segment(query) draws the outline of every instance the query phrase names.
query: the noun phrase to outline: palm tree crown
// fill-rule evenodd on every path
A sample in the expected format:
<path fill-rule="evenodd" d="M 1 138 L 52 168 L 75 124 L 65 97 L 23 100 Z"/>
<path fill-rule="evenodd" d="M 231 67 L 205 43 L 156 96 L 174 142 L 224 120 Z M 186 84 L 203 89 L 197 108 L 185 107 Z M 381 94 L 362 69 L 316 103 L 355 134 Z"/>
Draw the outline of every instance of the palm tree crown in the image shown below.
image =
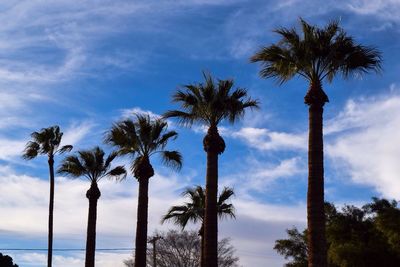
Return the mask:
<path fill-rule="evenodd" d="M 376 71 L 380 71 L 381 67 L 381 56 L 379 51 L 374 48 L 356 44 L 352 37 L 348 36 L 339 25 L 339 21 L 333 21 L 327 24 L 324 28 L 320 28 L 310 25 L 301 18 L 302 36 L 298 34 L 295 28 L 288 29 L 283 27 L 274 31 L 282 37 L 278 43 L 263 48 L 251 58 L 251 62 L 261 62 L 262 68 L 259 75 L 265 78 L 275 78 L 278 82 L 283 83 L 289 80 L 295 75 L 299 75 L 305 78 L 312 84 L 319 85 L 326 78 L 330 83 L 337 74 L 342 74 L 345 79 L 351 74 L 358 75 L 372 70 Z M 323 94 L 323 101 L 327 102 L 328 98 Z"/>
<path fill-rule="evenodd" d="M 204 83 L 185 85 L 182 90 L 178 90 L 173 96 L 173 102 L 180 102 L 182 110 L 175 110 L 169 111 L 164 114 L 164 118 L 177 117 L 182 124 L 190 126 L 195 122 L 199 122 L 208 126 L 217 126 L 222 120 L 226 119 L 233 124 L 238 118 L 243 117 L 245 109 L 249 107 L 252 108 L 258 107 L 258 102 L 247 97 L 247 90 L 242 88 L 238 88 L 232 91 L 234 83 L 233 80 L 221 80 L 215 81 L 210 74 L 203 73 L 205 81 Z"/>
<path fill-rule="evenodd" d="M 151 156 L 155 154 L 160 154 L 162 158 L 163 163 L 168 166 L 176 169 L 180 169 L 182 165 L 182 159 L 181 154 L 177 151 L 172 151 L 164 150 L 170 139 L 175 139 L 178 134 L 174 131 L 167 131 L 168 123 L 161 119 L 151 120 L 150 116 L 146 115 L 136 115 L 136 121 L 134 121 L 127 119 L 114 125 L 106 135 L 105 142 L 110 144 L 117 148 L 118 155 L 129 155 L 134 159 L 131 165 L 131 169 L 136 178 L 140 179 L 143 175 L 141 168 L 141 164 L 148 161 Z M 153 172 L 149 177 L 153 176 L 154 172 Z"/>
<path fill-rule="evenodd" d="M 44 128 L 38 132 L 34 132 L 31 134 L 32 140 L 27 143 L 23 154 L 23 158 L 29 160 L 36 158 L 39 155 L 47 155 L 51 157 L 58 153 L 62 153 L 70 151 L 74 148 L 70 145 L 66 145 L 59 148 L 63 134 L 60 130 L 59 126 L 51 126 L 53 127 Z"/>
<path fill-rule="evenodd" d="M 69 156 L 65 158 L 58 169 L 58 173 L 67 175 L 73 178 L 84 177 L 88 179 L 89 181 L 97 183 L 100 180 L 105 177 L 114 178 L 118 180 L 123 180 L 126 176 L 126 169 L 122 166 L 118 166 L 112 169 L 111 168 L 111 162 L 117 157 L 117 153 L 113 152 L 104 159 L 105 153 L 100 147 L 96 147 L 91 150 L 86 150 L 78 151 L 76 155 Z"/>
<path fill-rule="evenodd" d="M 199 221 L 203 222 L 204 218 L 205 204 L 205 194 L 204 190 L 201 186 L 197 186 L 193 188 L 188 188 L 181 194 L 184 196 L 189 198 L 189 202 L 187 202 L 183 205 L 178 206 L 174 206 L 170 208 L 166 215 L 163 215 L 162 222 L 169 220 L 173 220 L 174 223 L 181 226 L 183 230 L 189 221 L 195 223 Z M 217 213 L 220 218 L 228 217 L 235 218 L 235 210 L 232 204 L 226 202 L 230 197 L 234 195 L 233 189 L 226 187 L 224 188 L 219 196 L 217 203 Z"/>

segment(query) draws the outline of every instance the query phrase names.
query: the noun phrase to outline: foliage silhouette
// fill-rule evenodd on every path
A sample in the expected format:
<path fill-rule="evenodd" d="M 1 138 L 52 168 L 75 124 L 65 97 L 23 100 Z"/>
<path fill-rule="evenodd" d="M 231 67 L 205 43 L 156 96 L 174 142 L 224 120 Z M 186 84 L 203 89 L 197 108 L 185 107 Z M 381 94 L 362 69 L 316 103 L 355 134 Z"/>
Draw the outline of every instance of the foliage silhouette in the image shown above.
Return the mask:
<path fill-rule="evenodd" d="M 1 252 L 0 255 L 0 266 L 3 267 L 18 267 L 18 265 L 13 263 L 13 259 L 9 256 L 7 255 L 3 255 Z"/>
<path fill-rule="evenodd" d="M 329 203 L 325 203 L 325 211 L 327 219 L 328 266 L 331 267 L 374 267 L 378 266 L 393 267 L 397 266 L 400 261 L 400 252 L 398 249 L 398 242 L 394 242 L 400 235 L 399 220 L 400 222 L 400 211 L 396 201 L 389 202 L 388 200 L 374 198 L 372 203 L 367 204 L 361 208 L 347 205 L 343 207 L 341 211 L 338 211 L 335 206 Z M 286 231 L 289 235 L 288 239 L 277 240 L 274 248 L 279 254 L 284 255 L 286 259 L 290 258 L 291 261 L 284 266 L 291 267 L 307 267 L 308 256 L 307 245 L 307 230 L 300 233 L 294 228 Z"/>

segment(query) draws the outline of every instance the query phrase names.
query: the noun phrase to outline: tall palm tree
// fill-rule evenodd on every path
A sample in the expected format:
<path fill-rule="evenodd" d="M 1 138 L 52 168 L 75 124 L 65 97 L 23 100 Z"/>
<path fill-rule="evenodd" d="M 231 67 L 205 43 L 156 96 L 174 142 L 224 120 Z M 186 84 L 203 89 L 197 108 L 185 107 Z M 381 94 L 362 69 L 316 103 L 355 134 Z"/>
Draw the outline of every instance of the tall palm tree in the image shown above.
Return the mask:
<path fill-rule="evenodd" d="M 281 84 L 297 75 L 306 79 L 310 85 L 304 99 L 309 108 L 309 141 L 308 164 L 309 168 L 307 202 L 308 236 L 309 266 L 325 267 L 327 263 L 325 232 L 324 201 L 323 137 L 323 106 L 329 100 L 322 88 L 323 81 L 331 82 L 335 76 L 341 74 L 345 79 L 352 75 L 361 75 L 370 71 L 381 71 L 381 58 L 380 53 L 377 49 L 357 44 L 339 25 L 338 21 L 329 22 L 323 29 L 310 25 L 301 18 L 302 33 L 298 33 L 295 28 L 290 29 L 282 28 L 275 30 L 281 37 L 280 42 L 262 48 L 251 58 L 251 62 L 261 62 L 262 68 L 259 75 L 264 78 L 274 78 Z"/>
<path fill-rule="evenodd" d="M 71 151 L 73 147 L 70 145 L 66 145 L 59 148 L 62 138 L 63 134 L 60 130 L 59 126 L 53 126 L 41 129 L 39 132 L 33 132 L 31 135 L 32 140 L 27 143 L 24 150 L 23 155 L 23 159 L 30 160 L 35 158 L 39 155 L 47 155 L 48 159 L 50 187 L 49 206 L 48 231 L 48 251 L 47 266 L 52 267 L 53 236 L 53 221 L 54 199 L 54 157 L 56 154 L 60 154 Z"/>
<path fill-rule="evenodd" d="M 163 117 L 167 118 L 176 117 L 182 125 L 190 126 L 194 123 L 199 123 L 208 127 L 207 133 L 203 140 L 203 146 L 207 156 L 206 191 L 204 227 L 205 251 L 204 256 L 205 266 L 210 267 L 214 267 L 218 266 L 217 260 L 218 234 L 217 209 L 218 173 L 218 156 L 224 152 L 225 148 L 225 143 L 218 131 L 218 126 L 222 121 L 227 120 L 231 123 L 235 122 L 244 115 L 246 108 L 253 108 L 258 107 L 258 102 L 247 97 L 247 90 L 242 88 L 232 89 L 234 84 L 233 80 L 222 80 L 214 81 L 210 74 L 203 73 L 205 79 L 204 83 L 186 85 L 173 95 L 173 101 L 181 104 L 181 110 L 174 110 L 166 112 Z"/>
<path fill-rule="evenodd" d="M 146 267 L 148 211 L 148 188 L 149 180 L 154 174 L 154 170 L 150 161 L 151 157 L 156 154 L 160 155 L 162 160 L 165 165 L 176 169 L 180 169 L 182 165 L 182 159 L 181 154 L 177 151 L 170 151 L 165 149 L 169 141 L 177 137 L 176 131 L 167 131 L 168 123 L 161 119 L 156 119 L 152 120 L 149 116 L 143 115 L 136 115 L 136 120 L 127 119 L 113 125 L 111 129 L 106 135 L 105 142 L 112 145 L 117 148 L 117 153 L 122 156 L 127 155 L 132 158 L 131 169 L 132 173 L 139 183 L 137 218 L 135 249 L 135 267 Z"/>
<path fill-rule="evenodd" d="M 167 213 L 162 219 L 162 223 L 168 220 L 172 220 L 176 224 L 182 227 L 182 231 L 184 229 L 189 221 L 196 223 L 199 221 L 201 222 L 201 226 L 199 231 L 199 235 L 201 238 L 201 249 L 200 266 L 203 267 L 204 265 L 204 225 L 205 203 L 205 195 L 204 190 L 201 186 L 197 186 L 193 188 L 188 188 L 181 194 L 184 196 L 189 197 L 189 202 L 185 202 L 185 205 L 176 206 L 172 206 Z M 233 205 L 230 203 L 226 203 L 229 198 L 234 195 L 234 190 L 225 186 L 218 198 L 217 205 L 217 213 L 220 218 L 228 217 L 235 218 L 235 211 Z"/>
<path fill-rule="evenodd" d="M 97 211 L 97 202 L 101 195 L 101 193 L 98 187 L 98 183 L 103 177 L 112 178 L 119 180 L 126 178 L 126 170 L 122 165 L 111 169 L 111 162 L 116 158 L 117 153 L 113 152 L 105 158 L 105 153 L 101 148 L 96 147 L 91 150 L 86 150 L 78 151 L 76 155 L 66 157 L 62 162 L 58 170 L 58 173 L 66 175 L 73 178 L 83 177 L 89 180 L 91 183 L 90 189 L 87 191 L 86 196 L 89 201 L 88 221 L 87 228 L 86 250 L 85 267 L 94 267 L 95 265 L 96 229 Z"/>

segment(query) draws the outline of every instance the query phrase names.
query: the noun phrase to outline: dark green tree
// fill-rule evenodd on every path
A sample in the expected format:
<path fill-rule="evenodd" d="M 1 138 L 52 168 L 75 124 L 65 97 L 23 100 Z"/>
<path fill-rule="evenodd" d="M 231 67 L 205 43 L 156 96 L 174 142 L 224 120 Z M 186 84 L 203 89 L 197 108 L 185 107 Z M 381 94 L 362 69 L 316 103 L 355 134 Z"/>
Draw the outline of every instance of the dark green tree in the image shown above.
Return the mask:
<path fill-rule="evenodd" d="M 308 262 L 307 241 L 306 230 L 301 233 L 296 229 L 298 228 L 287 229 L 288 239 L 277 240 L 275 243 L 274 249 L 280 254 L 284 256 L 286 260 L 290 258 L 293 260 L 285 265 L 287 267 L 308 267 Z"/>
<path fill-rule="evenodd" d="M 396 254 L 400 255 L 400 209 L 396 206 L 398 206 L 398 202 L 394 200 L 390 202 L 388 200 L 384 199 L 373 198 L 373 202 L 363 207 L 363 209 L 370 214 L 374 214 L 376 216 L 375 223 L 376 227 L 385 237 L 389 243 L 392 249 Z"/>
<path fill-rule="evenodd" d="M 31 135 L 32 140 L 27 143 L 25 149 L 23 153 L 23 159 L 30 160 L 35 158 L 39 155 L 47 155 L 48 159 L 50 187 L 49 206 L 48 231 L 48 251 L 47 266 L 52 267 L 53 236 L 53 222 L 54 200 L 54 188 L 55 184 L 54 177 L 54 158 L 56 154 L 61 154 L 72 150 L 72 145 L 66 145 L 59 148 L 62 138 L 63 134 L 60 130 L 59 126 L 51 126 L 53 127 L 44 128 L 37 132 L 33 132 Z"/>
<path fill-rule="evenodd" d="M 197 186 L 192 188 L 188 188 L 181 194 L 184 196 L 189 198 L 189 202 L 185 202 L 184 205 L 176 206 L 172 206 L 167 213 L 162 219 L 162 224 L 166 221 L 171 220 L 176 224 L 182 227 L 182 231 L 186 226 L 189 221 L 195 223 L 200 222 L 201 224 L 200 230 L 198 231 L 201 241 L 201 249 L 200 266 L 204 266 L 204 225 L 205 203 L 205 197 L 204 190 L 201 186 Z M 226 202 L 235 194 L 232 188 L 225 187 L 220 194 L 218 198 L 217 204 L 218 216 L 221 218 L 228 217 L 235 218 L 235 212 L 234 208 L 232 204 Z"/>
<path fill-rule="evenodd" d="M 323 267 L 327 266 L 324 208 L 324 175 L 323 152 L 323 108 L 328 98 L 322 87 L 323 81 L 332 82 L 335 76 L 342 75 L 343 79 L 354 75 L 361 75 L 370 71 L 379 71 L 381 67 L 381 60 L 380 53 L 377 49 L 357 44 L 339 25 L 338 21 L 329 22 L 323 29 L 312 25 L 300 18 L 302 30 L 300 34 L 296 29 L 280 28 L 274 31 L 281 36 L 280 42 L 262 48 L 251 58 L 251 62 L 260 62 L 262 66 L 260 76 L 264 78 L 274 78 L 281 84 L 288 81 L 297 75 L 306 79 L 309 84 L 309 88 L 304 98 L 305 104 L 309 105 L 309 137 L 308 164 L 309 168 L 307 202 L 308 235 L 309 267 Z"/>
<path fill-rule="evenodd" d="M 395 201 L 390 202 L 384 199 L 378 199 L 374 198 L 372 203 L 366 205 L 362 208 L 346 205 L 339 211 L 331 203 L 326 203 L 325 207 L 328 250 L 328 267 L 373 267 L 378 266 L 393 267 L 397 266 L 400 261 L 400 252 L 396 250 L 398 243 L 393 243 L 393 237 L 400 232 L 399 225 L 399 217 L 395 216 L 387 216 L 389 209 L 391 214 L 395 214 L 400 212 Z M 288 239 L 276 240 L 275 250 L 280 254 L 292 260 L 285 266 L 290 267 L 303 267 L 307 266 L 308 257 L 307 244 L 307 236 L 306 229 L 302 234 L 295 228 L 287 230 L 289 236 Z M 397 229 L 392 227 L 397 225 Z"/>
<path fill-rule="evenodd" d="M 7 255 L 3 255 L 1 252 L 0 255 L 0 266 L 3 267 L 18 267 L 18 265 L 13 263 L 13 259 L 9 256 Z"/>
<path fill-rule="evenodd" d="M 116 158 L 117 153 L 112 153 L 105 158 L 105 153 L 101 148 L 95 147 L 94 149 L 78 151 L 76 155 L 66 157 L 62 162 L 58 170 L 58 173 L 67 175 L 72 178 L 84 177 L 91 182 L 90 189 L 87 191 L 86 196 L 89 201 L 86 248 L 85 267 L 95 267 L 96 230 L 97 212 L 97 202 L 101 195 L 101 193 L 98 187 L 98 183 L 103 177 L 115 179 L 118 181 L 126 177 L 126 169 L 122 166 L 118 166 L 111 169 L 111 162 Z"/>
<path fill-rule="evenodd" d="M 258 102 L 249 98 L 246 89 L 241 88 L 233 89 L 234 84 L 233 80 L 221 80 L 215 81 L 210 74 L 203 73 L 205 79 L 204 83 L 194 84 L 189 84 L 178 90 L 173 96 L 173 101 L 181 104 L 181 110 L 175 110 L 169 111 L 164 114 L 164 118 L 177 118 L 182 125 L 190 126 L 195 122 L 209 128 L 203 140 L 203 146 L 207 156 L 205 213 L 204 222 L 204 256 L 205 266 L 210 267 L 218 267 L 217 255 L 218 231 L 217 199 L 218 185 L 218 156 L 224 152 L 225 148 L 225 143 L 218 131 L 218 125 L 225 120 L 234 123 L 243 116 L 247 108 L 258 108 Z"/>
<path fill-rule="evenodd" d="M 181 154 L 177 151 L 170 151 L 165 149 L 169 141 L 175 139 L 178 134 L 174 131 L 167 131 L 168 126 L 166 121 L 159 119 L 152 120 L 149 116 L 141 115 L 136 115 L 135 121 L 129 119 L 116 123 L 106 135 L 105 142 L 114 146 L 117 150 L 118 155 L 122 156 L 126 155 L 131 157 L 132 161 L 131 166 L 132 173 L 139 183 L 137 218 L 135 249 L 135 267 L 146 267 L 148 211 L 148 188 L 149 180 L 154 174 L 154 170 L 150 161 L 151 156 L 158 154 L 161 155 L 162 160 L 165 165 L 176 169 L 180 169 L 182 165 L 182 159 Z"/>

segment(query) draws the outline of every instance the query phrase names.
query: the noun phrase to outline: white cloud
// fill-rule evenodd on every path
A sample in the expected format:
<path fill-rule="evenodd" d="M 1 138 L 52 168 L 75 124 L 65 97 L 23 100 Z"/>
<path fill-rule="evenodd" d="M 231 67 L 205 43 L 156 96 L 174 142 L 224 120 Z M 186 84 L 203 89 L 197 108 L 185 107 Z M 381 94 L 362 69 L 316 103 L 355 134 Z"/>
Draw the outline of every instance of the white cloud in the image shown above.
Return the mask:
<path fill-rule="evenodd" d="M 248 158 L 244 163 L 245 168 L 240 170 L 236 169 L 233 173 L 220 178 L 220 187 L 226 186 L 233 187 L 238 195 L 243 198 L 251 198 L 254 192 L 266 194 L 273 192 L 277 186 L 286 180 L 290 180 L 294 177 L 300 176 L 300 177 L 304 176 L 306 169 L 304 165 L 304 160 L 299 157 L 292 158 L 285 159 L 273 164 L 254 158 Z M 297 178 L 298 182 L 301 179 Z M 288 200 L 290 197 L 288 194 Z"/>
<path fill-rule="evenodd" d="M 160 114 L 157 114 L 149 110 L 145 110 L 139 107 L 133 107 L 133 108 L 121 110 L 122 117 L 125 118 L 130 118 L 134 115 L 136 114 L 141 115 L 147 115 L 154 119 L 162 118 Z"/>
<path fill-rule="evenodd" d="M 398 175 L 400 168 L 398 161 L 400 157 L 400 141 L 398 137 L 398 127 L 400 124 L 400 97 L 398 93 L 394 93 L 379 97 L 355 100 L 350 100 L 342 112 L 336 117 L 327 123 L 328 133 L 333 135 L 328 137 L 326 149 L 327 155 L 336 162 L 338 170 L 348 172 L 354 182 L 372 186 L 385 197 L 394 198 L 400 198 L 400 181 Z"/>
<path fill-rule="evenodd" d="M 46 233 L 46 228 L 48 200 L 48 181 L 24 175 L 16 175 L 8 168 L 1 170 L 2 181 L 8 185 L 0 190 L 1 214 L 7 214 L 0 223 L 0 228 L 4 231 L 11 231 L 22 234 L 31 235 L 40 235 Z M 98 184 L 102 194 L 98 206 L 98 230 L 100 238 L 102 234 L 124 236 L 128 241 L 132 240 L 134 226 L 137 194 L 137 181 L 130 179 L 120 184 L 105 180 Z M 86 226 L 88 204 L 85 194 L 91 184 L 84 180 L 72 180 L 59 177 L 56 179 L 55 196 L 55 232 L 58 236 L 67 237 L 71 234 L 84 238 Z M 186 184 L 178 184 L 177 178 L 171 179 L 156 175 L 152 180 L 149 193 L 152 197 L 150 201 L 150 214 L 156 214 L 149 217 L 153 228 L 159 225 L 161 216 L 176 199 L 175 190 Z M 27 220 L 31 223 L 26 224 Z"/>
<path fill-rule="evenodd" d="M 236 132 L 232 132 L 231 137 L 242 139 L 243 140 L 252 147 L 261 150 L 283 150 L 287 149 L 292 150 L 306 150 L 307 146 L 307 135 L 304 133 L 296 134 L 281 132 L 272 131 L 265 128 L 261 128 L 245 127 Z"/>
<path fill-rule="evenodd" d="M 305 217 L 304 213 L 305 205 L 300 203 L 294 206 L 276 205 L 262 203 L 256 200 L 239 196 L 233 200 L 237 210 L 238 220 L 229 227 L 221 227 L 221 237 L 231 236 L 241 258 L 241 263 L 248 267 L 252 263 L 268 262 L 275 263 L 269 266 L 280 266 L 283 260 L 272 251 L 273 241 L 276 237 L 285 237 L 284 229 L 294 224 L 304 225 Z M 43 239 L 47 236 L 48 181 L 25 175 L 18 175 L 8 168 L 1 168 L 0 173 L 3 182 L 8 186 L 0 188 L 0 213 L 4 215 L 0 223 L 1 234 L 11 233 L 15 236 L 22 236 L 28 240 Z M 129 177 L 127 182 L 117 183 L 105 180 L 100 182 L 99 186 L 102 193 L 98 203 L 97 238 L 97 248 L 120 247 L 132 247 L 135 229 L 137 197 L 137 182 Z M 89 182 L 82 180 L 73 180 L 57 177 L 56 181 L 54 235 L 57 244 L 67 244 L 71 248 L 83 248 L 85 243 L 88 204 L 84 194 L 89 186 Z M 168 209 L 172 205 L 181 204 L 183 200 L 179 194 L 188 184 L 189 178 L 178 174 L 167 177 L 158 174 L 150 179 L 149 218 L 149 234 L 157 229 L 165 230 L 174 225 L 169 224 L 161 225 L 160 218 Z M 100 253 L 96 254 L 98 267 L 109 267 L 116 266 L 128 257 L 130 253 Z M 15 257 L 15 261 L 23 266 L 42 266 L 45 259 L 45 253 L 12 253 Z M 66 255 L 56 252 L 54 261 L 56 267 L 81 266 L 84 258 L 83 254 L 75 253 Z M 252 225 L 253 234 L 247 237 L 238 229 Z M 268 252 L 270 260 L 259 254 L 261 248 L 265 248 Z M 270 225 L 276 225 L 274 233 L 265 230 Z M 259 233 L 258 237 L 259 241 L 252 241 L 255 230 Z M 261 247 L 262 239 L 268 240 Z M 258 257 L 253 257 L 251 253 L 257 253 Z M 191 225 L 189 228 L 198 228 Z"/>
<path fill-rule="evenodd" d="M 0 159 L 2 160 L 9 161 L 14 160 L 15 157 L 17 157 L 21 156 L 25 146 L 25 141 L 18 140 L 14 140 L 0 137 Z"/>
<path fill-rule="evenodd" d="M 19 252 L 17 253 L 8 253 L 8 255 L 11 255 L 15 263 L 22 267 L 28 266 L 31 267 L 41 267 L 46 265 L 47 261 L 47 253 L 41 253 Z M 60 255 L 58 251 L 53 254 L 53 266 L 58 267 L 79 267 L 84 266 L 85 261 L 85 257 L 84 252 L 71 252 L 67 255 Z M 101 267 L 124 267 L 123 260 L 128 258 L 132 254 L 127 252 L 123 253 L 119 253 L 109 252 L 106 253 L 102 252 L 96 252 L 96 266 Z"/>

